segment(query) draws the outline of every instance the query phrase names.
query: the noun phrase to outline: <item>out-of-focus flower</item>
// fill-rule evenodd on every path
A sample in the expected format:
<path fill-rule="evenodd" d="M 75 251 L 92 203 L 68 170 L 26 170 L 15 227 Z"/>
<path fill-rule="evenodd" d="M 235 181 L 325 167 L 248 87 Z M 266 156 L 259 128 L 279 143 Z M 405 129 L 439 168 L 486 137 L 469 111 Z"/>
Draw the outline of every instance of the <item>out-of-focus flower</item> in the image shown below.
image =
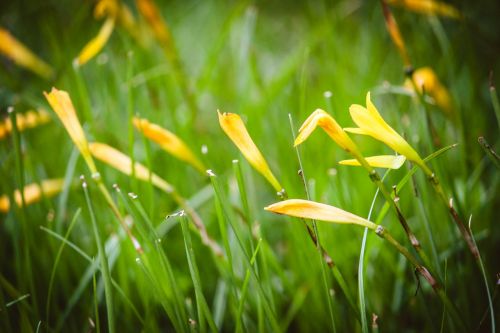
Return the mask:
<path fill-rule="evenodd" d="M 218 115 L 220 126 L 245 157 L 250 164 L 260 173 L 264 176 L 277 192 L 281 192 L 283 188 L 277 180 L 270 169 L 265 159 L 253 141 L 248 132 L 240 116 L 233 113 L 220 113 L 218 110 Z"/>
<path fill-rule="evenodd" d="M 115 22 L 115 17 L 108 17 L 96 36 L 87 43 L 74 61 L 74 63 L 77 67 L 83 65 L 93 58 L 96 54 L 100 52 L 108 40 L 114 28 Z"/>
<path fill-rule="evenodd" d="M 370 98 L 370 92 L 368 92 L 366 98 L 366 108 L 360 105 L 354 104 L 349 107 L 350 114 L 353 120 L 359 128 L 346 128 L 345 130 L 352 133 L 368 135 L 384 143 L 395 151 L 402 155 L 406 156 L 407 159 L 412 161 L 419 165 L 425 165 L 422 159 L 416 151 L 409 145 L 407 141 L 400 136 L 393 128 L 389 126 L 381 116 L 372 102 Z"/>
<path fill-rule="evenodd" d="M 318 126 L 320 126 L 340 147 L 346 151 L 354 154 L 359 153 L 359 150 L 354 142 L 350 138 L 340 125 L 336 122 L 334 118 L 324 111 L 319 108 L 308 117 L 300 128 L 298 136 L 295 140 L 294 145 L 296 146 L 305 141 L 316 128 Z"/>
<path fill-rule="evenodd" d="M 132 162 L 131 158 L 111 146 L 102 143 L 94 142 L 89 144 L 89 150 L 94 157 L 109 165 L 119 171 L 127 175 L 132 176 Z M 151 179 L 151 183 L 160 189 L 168 193 L 173 193 L 173 186 L 157 175 L 151 172 L 148 168 L 137 162 L 134 162 L 134 173 L 136 178 L 141 180 L 147 182 Z"/>
<path fill-rule="evenodd" d="M 83 130 L 76 114 L 76 112 L 69 95 L 66 91 L 59 90 L 53 87 L 50 93 L 44 92 L 45 97 L 61 121 L 72 140 L 79 150 L 90 170 L 94 174 L 98 173 L 88 147 L 88 143 Z"/>
<path fill-rule="evenodd" d="M 302 218 L 318 220 L 328 222 L 344 224 L 354 224 L 376 230 L 377 225 L 370 221 L 358 216 L 333 206 L 311 201 L 299 199 L 288 199 L 290 200 L 281 201 L 266 207 L 264 209 L 278 214 L 282 214 Z"/>
<path fill-rule="evenodd" d="M 456 8 L 451 5 L 439 1 L 431 0 L 386 0 L 388 4 L 404 8 L 409 10 L 415 12 L 428 15 L 438 15 L 447 17 L 455 19 L 460 19 L 462 16 L 460 12 Z"/>
<path fill-rule="evenodd" d="M 388 31 L 393 42 L 397 48 L 401 56 L 406 67 L 411 67 L 411 62 L 409 58 L 405 44 L 397 23 L 387 5 L 385 0 L 382 1 L 382 6 L 386 27 Z"/>
<path fill-rule="evenodd" d="M 64 179 L 49 179 L 43 180 L 40 184 L 36 183 L 30 184 L 25 186 L 23 191 L 25 204 L 29 205 L 40 201 L 44 196 L 48 198 L 52 197 L 62 191 L 64 183 Z M 0 198 L 0 211 L 5 213 L 9 211 L 10 207 L 10 201 L 8 195 L 2 195 Z M 23 203 L 20 190 L 16 190 L 14 193 L 14 199 L 17 205 L 17 206 L 21 207 Z"/>
<path fill-rule="evenodd" d="M 155 124 L 149 122 L 147 119 L 134 117 L 133 122 L 134 126 L 145 136 L 159 145 L 163 149 L 177 158 L 190 164 L 202 173 L 205 173 L 206 168 L 203 164 L 194 154 L 189 148 L 181 139 L 171 132 Z"/>
<path fill-rule="evenodd" d="M 23 131 L 29 129 L 45 124 L 50 121 L 50 117 L 47 111 L 41 108 L 37 110 L 29 110 L 23 114 L 19 113 L 16 113 L 16 121 L 18 131 Z M 4 138 L 12 132 L 12 123 L 10 118 L 6 118 L 3 122 L 0 123 L 0 140 Z"/>
<path fill-rule="evenodd" d="M 373 156 L 365 158 L 369 165 L 373 167 L 393 169 L 399 169 L 403 165 L 406 160 L 405 156 L 401 155 L 381 155 L 379 156 Z M 361 166 L 360 162 L 355 159 L 345 160 L 339 161 L 339 164 L 343 165 L 356 166 Z"/>
<path fill-rule="evenodd" d="M 24 45 L 15 38 L 6 30 L 0 27 L 0 53 L 11 59 L 18 65 L 26 68 L 44 78 L 49 79 L 55 74 L 51 66 L 46 63 L 38 57 Z"/>
<path fill-rule="evenodd" d="M 452 101 L 451 97 L 448 91 L 445 87 L 440 81 L 435 72 L 429 67 L 423 67 L 415 70 L 412 76 L 414 83 L 418 90 L 420 94 L 424 93 L 430 96 L 434 101 L 437 106 L 449 115 L 453 113 Z M 412 83 L 408 78 L 404 85 L 409 89 L 413 90 L 414 87 Z"/>

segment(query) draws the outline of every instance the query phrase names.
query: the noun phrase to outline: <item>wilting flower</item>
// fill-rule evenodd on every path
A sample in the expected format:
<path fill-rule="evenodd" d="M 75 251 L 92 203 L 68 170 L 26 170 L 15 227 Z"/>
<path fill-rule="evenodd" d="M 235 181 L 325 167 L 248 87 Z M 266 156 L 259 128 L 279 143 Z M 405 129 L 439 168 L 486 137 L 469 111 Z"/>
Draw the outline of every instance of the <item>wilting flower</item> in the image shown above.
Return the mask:
<path fill-rule="evenodd" d="M 411 63 L 405 46 L 404 40 L 402 36 L 397 23 L 392 14 L 385 1 L 382 1 L 382 6 L 386 27 L 388 31 L 393 42 L 397 48 L 402 58 L 404 63 L 406 67 L 411 67 Z"/>
<path fill-rule="evenodd" d="M 130 157 L 110 146 L 102 143 L 94 142 L 89 144 L 89 149 L 92 155 L 96 158 L 125 174 L 131 176 L 132 174 L 132 161 Z M 136 178 L 148 182 L 151 178 L 151 183 L 162 190 L 168 193 L 173 193 L 173 186 L 157 175 L 151 172 L 148 168 L 137 162 L 134 162 L 134 174 Z"/>
<path fill-rule="evenodd" d="M 298 136 L 295 140 L 294 145 L 296 146 L 305 141 L 316 128 L 318 126 L 320 126 L 340 147 L 346 151 L 354 154 L 359 153 L 359 150 L 354 142 L 350 138 L 340 125 L 336 122 L 334 118 L 324 111 L 319 108 L 308 117 L 300 128 Z"/>
<path fill-rule="evenodd" d="M 448 4 L 439 1 L 431 0 L 386 0 L 388 4 L 398 6 L 419 13 L 429 15 L 436 15 L 445 16 L 450 18 L 459 19 L 462 17 L 461 13 L 454 7 Z"/>
<path fill-rule="evenodd" d="M 401 155 L 381 155 L 379 156 L 373 156 L 365 158 L 369 165 L 373 167 L 393 169 L 399 169 L 403 165 L 406 160 L 405 156 Z M 356 166 L 361 166 L 360 162 L 356 159 L 345 160 L 339 161 L 339 164 L 343 165 Z"/>
<path fill-rule="evenodd" d="M 280 214 L 303 218 L 318 220 L 328 222 L 347 224 L 354 224 L 376 230 L 377 225 L 370 221 L 358 216 L 333 206 L 306 200 L 298 199 L 290 199 L 284 201 L 278 202 L 264 208 L 265 210 Z"/>
<path fill-rule="evenodd" d="M 414 83 L 420 94 L 424 93 L 430 96 L 434 101 L 436 105 L 448 114 L 451 114 L 453 110 L 452 107 L 452 103 L 450 95 L 448 91 L 441 83 L 435 72 L 429 67 L 423 67 L 415 70 L 412 76 Z M 408 79 L 404 85 L 413 91 L 413 85 Z"/>
<path fill-rule="evenodd" d="M 24 201 L 26 205 L 29 205 L 40 201 L 44 197 L 50 198 L 58 193 L 63 190 L 64 180 L 62 179 L 50 179 L 46 180 L 43 180 L 40 184 L 36 183 L 30 184 L 24 187 Z M 10 201 L 8 195 L 2 195 L 0 198 L 0 212 L 8 212 L 10 208 Z M 20 190 L 16 190 L 14 193 L 14 199 L 17 205 L 17 206 L 21 207 L 23 203 Z"/>
<path fill-rule="evenodd" d="M 141 14 L 149 25 L 160 45 L 166 53 L 170 61 L 175 60 L 177 56 L 173 42 L 172 36 L 169 29 L 167 24 L 162 18 L 158 9 L 152 0 L 136 0 L 135 2 L 138 9 Z"/>
<path fill-rule="evenodd" d="M 233 142 L 245 157 L 250 164 L 267 179 L 277 192 L 281 192 L 283 188 L 277 180 L 270 169 L 266 161 L 250 136 L 240 116 L 233 113 L 220 113 L 218 110 L 218 116 L 220 125 L 223 130 Z"/>
<path fill-rule="evenodd" d="M 66 91 L 58 90 L 52 87 L 52 91 L 49 93 L 44 92 L 45 97 L 63 124 L 74 143 L 80 151 L 90 170 L 93 174 L 98 173 L 88 147 L 88 143 L 83 130 L 76 114 L 76 112 L 69 95 Z"/>
<path fill-rule="evenodd" d="M 52 67 L 39 58 L 23 44 L 16 39 L 6 30 L 0 27 L 0 52 L 20 66 L 24 67 L 47 79 L 51 78 L 54 74 Z"/>
<path fill-rule="evenodd" d="M 37 111 L 33 110 L 30 110 L 23 114 L 19 113 L 16 113 L 16 120 L 17 130 L 22 131 L 39 126 L 45 124 L 50 121 L 50 117 L 47 111 L 43 109 L 38 109 Z M 12 123 L 10 118 L 6 118 L 4 122 L 0 123 L 0 140 L 6 137 L 10 133 L 12 132 Z"/>
<path fill-rule="evenodd" d="M 145 136 L 159 145 L 163 149 L 177 158 L 190 164 L 204 174 L 206 169 L 202 162 L 197 158 L 189 148 L 181 139 L 171 132 L 155 124 L 151 123 L 146 119 L 134 117 L 133 122 L 134 126 Z"/>
<path fill-rule="evenodd" d="M 350 106 L 349 110 L 353 120 L 359 128 L 345 128 L 346 131 L 358 134 L 368 135 L 384 143 L 392 149 L 412 161 L 419 165 L 424 165 L 423 161 L 417 152 L 409 145 L 407 141 L 400 136 L 393 128 L 389 126 L 381 116 L 372 102 L 370 98 L 370 92 L 368 92 L 366 98 L 366 108 L 360 105 L 354 104 Z"/>

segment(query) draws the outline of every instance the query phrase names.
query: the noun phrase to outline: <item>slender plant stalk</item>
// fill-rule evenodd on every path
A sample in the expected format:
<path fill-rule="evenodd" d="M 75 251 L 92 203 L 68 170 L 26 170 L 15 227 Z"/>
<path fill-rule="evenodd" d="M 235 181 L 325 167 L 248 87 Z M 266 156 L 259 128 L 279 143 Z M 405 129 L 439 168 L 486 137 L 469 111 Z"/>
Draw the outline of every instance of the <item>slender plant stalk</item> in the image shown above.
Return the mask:
<path fill-rule="evenodd" d="M 497 92 L 496 91 L 496 87 L 493 82 L 493 74 L 491 71 L 490 76 L 490 96 L 493 107 L 496 117 L 499 129 L 500 129 L 500 104 L 498 98 Z"/>
<path fill-rule="evenodd" d="M 104 285 L 105 297 L 106 301 L 108 329 L 110 333 L 115 333 L 114 307 L 112 291 L 111 275 L 103 242 L 98 229 L 97 223 L 91 201 L 86 181 L 82 177 L 82 187 L 84 191 L 86 201 L 90 216 L 95 238 L 97 245 L 103 281 L 104 281 Z"/>
<path fill-rule="evenodd" d="M 486 140 L 482 136 L 478 138 L 478 141 L 488 157 L 499 170 L 500 168 L 500 157 Z"/>

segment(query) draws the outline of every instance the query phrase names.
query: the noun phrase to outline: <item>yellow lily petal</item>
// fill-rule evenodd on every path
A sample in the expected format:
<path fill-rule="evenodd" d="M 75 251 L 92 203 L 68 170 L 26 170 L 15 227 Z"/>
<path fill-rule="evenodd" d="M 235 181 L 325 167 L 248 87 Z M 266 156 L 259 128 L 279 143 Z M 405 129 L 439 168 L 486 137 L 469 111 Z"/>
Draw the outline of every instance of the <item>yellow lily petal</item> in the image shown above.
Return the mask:
<path fill-rule="evenodd" d="M 80 66 L 86 63 L 93 58 L 96 54 L 100 52 L 106 43 L 109 39 L 114 28 L 115 22 L 115 17 L 113 16 L 108 17 L 96 36 L 86 44 L 78 56 L 74 61 L 74 65 Z"/>
<path fill-rule="evenodd" d="M 167 24 L 162 18 L 158 9 L 155 4 L 153 0 L 136 0 L 135 2 L 138 9 L 141 14 L 145 19 L 149 25 L 159 43 L 162 47 L 166 53 L 170 61 L 171 61 L 177 58 L 175 48 L 173 42 L 172 36 L 169 29 Z"/>
<path fill-rule="evenodd" d="M 460 19 L 462 16 L 460 12 L 454 7 L 448 4 L 439 1 L 431 0 L 387 0 L 388 4 L 397 6 L 402 7 L 415 12 L 428 15 L 438 15 L 447 17 L 455 19 Z"/>
<path fill-rule="evenodd" d="M 88 148 L 88 143 L 69 95 L 66 91 L 58 90 L 52 87 L 52 91 L 49 93 L 44 92 L 45 97 L 61 121 L 72 140 L 79 150 L 92 173 L 98 173 Z"/>
<path fill-rule="evenodd" d="M 281 201 L 264 208 L 265 210 L 280 214 L 303 218 L 318 220 L 328 222 L 347 224 L 355 224 L 375 230 L 377 225 L 370 221 L 358 216 L 333 206 L 306 200 L 298 199 L 288 199 L 290 200 Z"/>
<path fill-rule="evenodd" d="M 393 42 L 397 48 L 401 56 L 406 67 L 411 67 L 411 63 L 405 46 L 404 40 L 400 32 L 398 25 L 391 12 L 385 1 L 382 1 L 382 6 L 386 27 L 388 31 Z"/>
<path fill-rule="evenodd" d="M 451 97 L 448 91 L 445 87 L 440 81 L 438 77 L 434 71 L 429 67 L 423 67 L 415 70 L 412 76 L 419 93 L 421 94 L 424 92 L 434 99 L 435 104 L 442 110 L 449 115 L 453 112 L 452 103 Z M 408 79 L 405 83 L 405 86 L 409 89 L 413 90 L 413 85 Z"/>
<path fill-rule="evenodd" d="M 43 109 L 38 109 L 37 111 L 33 110 L 30 110 L 23 114 L 19 113 L 16 113 L 16 121 L 18 131 L 23 131 L 29 129 L 45 124 L 50 121 L 50 117 L 47 111 Z M 0 123 L 0 140 L 4 138 L 12 132 L 12 123 L 9 117 L 2 123 Z"/>
<path fill-rule="evenodd" d="M 151 123 L 146 119 L 134 117 L 133 122 L 134 126 L 145 136 L 159 145 L 163 149 L 177 158 L 190 164 L 202 173 L 204 174 L 207 168 L 203 164 L 193 153 L 185 143 L 181 139 L 171 132 L 155 124 Z"/>
<path fill-rule="evenodd" d="M 26 205 L 29 205 L 37 202 L 41 200 L 42 195 L 46 197 L 51 197 L 62 191 L 64 183 L 64 179 L 49 179 L 47 180 L 43 180 L 40 184 L 36 183 L 30 184 L 25 186 L 23 190 L 24 194 L 24 198 Z M 0 212 L 8 212 L 10 208 L 10 203 L 9 199 L 7 195 L 2 195 L 0 198 Z M 21 193 L 18 189 L 14 193 L 14 199 L 18 207 L 22 207 L 22 200 Z"/>
<path fill-rule="evenodd" d="M 20 66 L 24 67 L 49 80 L 54 74 L 52 67 L 36 56 L 36 55 L 20 42 L 13 37 L 8 31 L 0 27 L 0 52 Z"/>
<path fill-rule="evenodd" d="M 130 157 L 110 146 L 102 143 L 94 142 L 89 144 L 89 149 L 92 155 L 96 158 L 125 174 L 131 176 L 132 174 L 132 161 Z M 153 185 L 168 193 L 173 193 L 173 186 L 154 173 L 151 173 L 148 168 L 137 162 L 134 162 L 134 172 L 137 179 L 148 182 L 151 174 L 151 181 Z"/>
<path fill-rule="evenodd" d="M 403 165 L 406 160 L 405 156 L 401 155 L 381 155 L 379 156 L 373 156 L 365 158 L 369 165 L 373 167 L 393 169 L 399 169 Z M 357 166 L 361 166 L 358 160 L 354 159 L 347 160 L 343 160 L 338 163 L 342 165 Z"/>
<path fill-rule="evenodd" d="M 368 92 L 366 99 L 367 109 L 359 105 L 351 105 L 349 109 L 351 117 L 356 124 L 361 130 L 363 134 L 368 135 L 384 143 L 395 151 L 402 155 L 406 156 L 406 158 L 420 165 L 424 165 L 423 161 L 416 151 L 391 127 L 390 127 L 380 115 L 370 98 L 370 92 Z"/>
<path fill-rule="evenodd" d="M 223 130 L 233 142 L 253 167 L 267 179 L 277 192 L 281 192 L 283 188 L 272 173 L 266 161 L 250 136 L 240 116 L 233 113 L 221 113 L 217 110 L 220 125 Z"/>
<path fill-rule="evenodd" d="M 294 143 L 295 147 L 307 139 L 312 132 L 319 126 L 343 149 L 348 152 L 357 153 L 358 149 L 355 144 L 345 132 L 341 126 L 336 122 L 334 118 L 324 111 L 320 109 L 316 109 L 306 120 L 300 128 L 299 133 Z"/>

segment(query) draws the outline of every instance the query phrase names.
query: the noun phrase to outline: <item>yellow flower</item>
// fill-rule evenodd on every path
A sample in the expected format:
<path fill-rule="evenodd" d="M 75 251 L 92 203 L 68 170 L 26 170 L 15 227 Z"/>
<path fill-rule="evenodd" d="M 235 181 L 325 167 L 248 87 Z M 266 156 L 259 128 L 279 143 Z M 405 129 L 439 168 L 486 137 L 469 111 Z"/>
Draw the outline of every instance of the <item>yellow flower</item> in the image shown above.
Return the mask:
<path fill-rule="evenodd" d="M 348 152 L 355 154 L 359 154 L 359 150 L 355 144 L 341 126 L 336 122 L 334 118 L 324 111 L 319 108 L 308 117 L 300 128 L 299 133 L 294 143 L 295 147 L 306 140 L 315 129 L 319 126 L 343 149 Z"/>
<path fill-rule="evenodd" d="M 276 213 L 297 217 L 344 224 L 354 224 L 376 230 L 377 225 L 370 221 L 358 216 L 333 206 L 306 200 L 298 199 L 288 199 L 290 200 L 281 201 L 266 207 L 263 209 Z"/>
<path fill-rule="evenodd" d="M 424 93 L 430 96 L 434 101 L 437 106 L 448 114 L 453 113 L 452 102 L 449 92 L 441 83 L 435 72 L 429 67 L 424 67 L 418 69 L 414 71 L 412 77 L 417 88 L 420 94 Z M 405 84 L 409 89 L 413 90 L 413 85 L 408 79 Z"/>
<path fill-rule="evenodd" d="M 393 169 L 399 169 L 404 163 L 406 159 L 404 155 L 382 155 L 378 156 L 373 156 L 365 158 L 369 165 L 373 167 Z M 356 166 L 361 166 L 360 162 L 355 159 L 345 160 L 339 161 L 339 164 L 343 165 Z"/>
<path fill-rule="evenodd" d="M 250 136 L 240 116 L 233 113 L 221 113 L 217 110 L 220 125 L 223 130 L 233 142 L 245 157 L 250 164 L 260 173 L 264 176 L 277 192 L 281 192 L 283 188 L 277 180 L 270 169 L 266 161 Z"/>
<path fill-rule="evenodd" d="M 146 119 L 134 117 L 133 122 L 134 126 L 145 136 L 159 145 L 163 149 L 177 158 L 190 164 L 202 173 L 205 174 L 206 168 L 203 164 L 193 153 L 189 148 L 181 139 L 171 132 L 155 124 L 151 123 Z"/>
<path fill-rule="evenodd" d="M 64 179 L 50 179 L 46 180 L 43 180 L 40 184 L 36 183 L 30 184 L 25 186 L 23 191 L 24 193 L 24 198 L 26 205 L 29 205 L 40 201 L 43 196 L 49 198 L 53 196 L 62 191 L 64 183 Z M 0 212 L 8 212 L 10 208 L 10 203 L 9 199 L 7 195 L 2 195 L 0 198 Z M 14 199 L 18 207 L 22 207 L 22 202 L 21 193 L 18 189 L 14 193 Z"/>
<path fill-rule="evenodd" d="M 389 126 L 381 116 L 372 102 L 370 98 L 370 92 L 368 92 L 366 98 L 366 108 L 355 104 L 350 106 L 349 111 L 353 120 L 359 128 L 345 128 L 346 131 L 357 134 L 368 135 L 384 143 L 392 149 L 402 155 L 406 156 L 406 158 L 420 165 L 424 165 L 423 161 L 419 155 L 393 128 Z"/>
<path fill-rule="evenodd" d="M 24 67 L 49 80 L 54 74 L 52 67 L 39 58 L 23 44 L 16 39 L 6 30 L 0 27 L 0 52 L 20 66 Z"/>
<path fill-rule="evenodd" d="M 89 148 L 92 155 L 96 158 L 125 174 L 131 176 L 132 174 L 132 161 L 130 157 L 110 146 L 102 143 L 94 142 L 89 144 Z M 134 174 L 137 179 L 148 182 L 151 175 L 151 181 L 153 185 L 168 193 L 173 193 L 173 186 L 157 175 L 151 172 L 148 168 L 137 162 L 134 162 Z"/>
<path fill-rule="evenodd" d="M 113 16 L 108 17 L 96 36 L 87 43 L 74 61 L 74 63 L 77 67 L 83 65 L 93 58 L 96 54 L 100 52 L 110 37 L 113 31 L 115 23 L 115 17 Z"/>
<path fill-rule="evenodd" d="M 38 111 L 30 110 L 23 114 L 19 113 L 16 113 L 16 118 L 17 130 L 22 131 L 39 126 L 45 124 L 50 121 L 50 117 L 48 113 L 43 109 L 38 109 Z M 0 123 L 0 140 L 6 137 L 10 133 L 12 132 L 12 123 L 9 117 L 2 123 Z"/>
<path fill-rule="evenodd" d="M 74 143 L 78 148 L 90 170 L 94 174 L 98 173 L 96 167 L 89 151 L 88 144 L 84 133 L 69 95 L 66 91 L 58 90 L 52 87 L 52 91 L 49 93 L 44 92 L 45 97 L 63 124 Z"/>
<path fill-rule="evenodd" d="M 171 33 L 166 23 L 162 18 L 158 9 L 152 0 L 136 0 L 135 2 L 138 9 L 141 14 L 145 19 L 149 25 L 159 43 L 166 53 L 166 54 L 170 61 L 175 60 L 177 57 Z"/>
<path fill-rule="evenodd" d="M 397 23 L 387 5 L 385 1 L 382 1 L 382 6 L 386 27 L 388 31 L 393 42 L 397 48 L 401 56 L 406 67 L 411 67 L 411 63 L 405 46 L 404 40 L 402 36 Z"/>
<path fill-rule="evenodd" d="M 445 16 L 450 18 L 459 19 L 462 17 L 461 13 L 454 7 L 448 4 L 439 1 L 431 0 L 386 0 L 388 4 L 397 6 L 402 7 L 415 12 L 428 15 L 438 15 Z"/>

